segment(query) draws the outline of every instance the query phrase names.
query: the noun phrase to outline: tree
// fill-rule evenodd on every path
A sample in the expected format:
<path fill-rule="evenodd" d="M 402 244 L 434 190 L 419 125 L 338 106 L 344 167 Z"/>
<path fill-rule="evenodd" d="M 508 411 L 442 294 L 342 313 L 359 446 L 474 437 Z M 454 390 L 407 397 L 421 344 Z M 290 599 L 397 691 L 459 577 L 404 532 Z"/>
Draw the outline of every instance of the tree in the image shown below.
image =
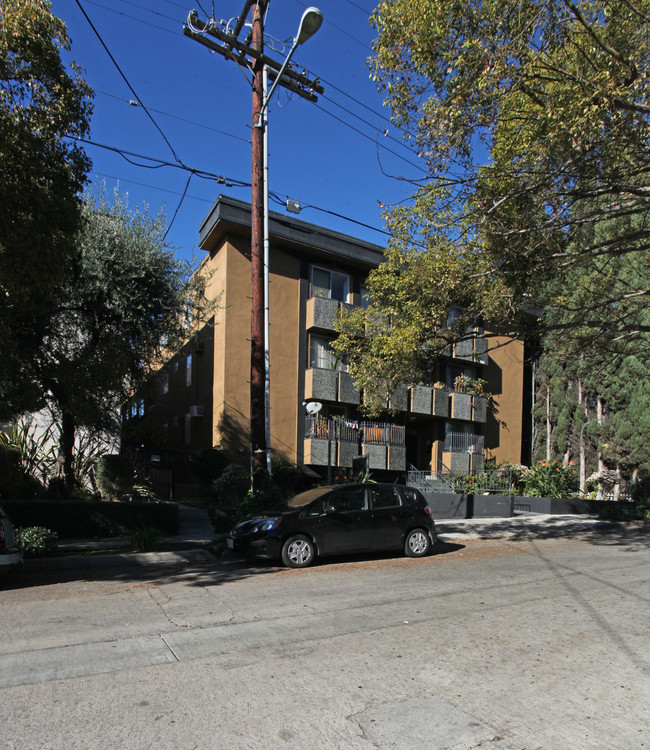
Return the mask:
<path fill-rule="evenodd" d="M 205 306 L 202 294 L 205 280 L 200 274 L 193 274 L 190 264 L 178 259 L 165 241 L 166 220 L 163 214 L 152 217 L 146 207 L 130 212 L 126 202 L 116 194 L 111 202 L 104 195 L 96 200 L 87 197 L 83 207 L 83 224 L 77 240 L 80 255 L 77 275 L 68 278 L 59 295 L 57 310 L 52 320 L 47 345 L 38 356 L 35 367 L 41 388 L 59 425 L 60 447 L 67 487 L 74 486 L 73 455 L 75 431 L 81 426 L 113 434 L 119 431 L 119 406 L 143 385 L 160 359 L 164 347 L 174 350 L 187 337 L 186 318 L 189 302 L 199 314 Z"/>
<path fill-rule="evenodd" d="M 33 356 L 48 334 L 51 314 L 60 284 L 76 272 L 78 249 L 74 241 L 81 215 L 80 191 L 90 164 L 80 147 L 66 140 L 66 136 L 82 138 L 88 131 L 91 111 L 90 92 L 76 66 L 67 71 L 61 60 L 61 50 L 69 50 L 70 44 L 64 24 L 52 15 L 49 3 L 44 0 L 4 0 L 0 9 L 0 352 L 0 416 L 7 418 L 39 404 L 41 395 L 33 368 Z"/>
<path fill-rule="evenodd" d="M 364 324 L 358 316 L 342 329 L 358 379 L 380 366 L 389 351 L 392 362 L 413 361 L 409 349 L 426 362 L 442 351 L 450 335 L 462 336 L 471 321 L 482 316 L 496 332 L 526 335 L 556 327 L 572 337 L 576 351 L 634 341 L 647 347 L 650 321 L 645 313 L 650 289 L 647 269 L 650 265 L 650 159 L 650 109 L 648 101 L 650 2 L 646 0 L 475 0 L 441 3 L 434 0 L 384 0 L 371 18 L 378 34 L 370 67 L 397 124 L 423 160 L 428 176 L 416 185 L 411 205 L 394 207 L 386 216 L 391 239 L 387 265 L 371 275 L 369 316 L 378 318 L 386 307 L 392 328 L 372 343 L 355 343 L 352 327 Z M 596 287 L 586 287 L 582 302 L 572 308 L 566 306 L 563 283 L 576 266 L 582 278 L 601 279 Z M 466 310 L 455 329 L 444 328 L 452 305 Z M 616 223 L 616 233 L 596 235 L 589 227 L 605 220 Z M 617 277 L 617 266 L 626 257 L 627 278 Z M 419 307 L 424 306 L 431 322 L 418 323 Z M 427 274 L 418 284 L 412 268 Z M 555 307 L 566 315 L 545 313 Z"/>

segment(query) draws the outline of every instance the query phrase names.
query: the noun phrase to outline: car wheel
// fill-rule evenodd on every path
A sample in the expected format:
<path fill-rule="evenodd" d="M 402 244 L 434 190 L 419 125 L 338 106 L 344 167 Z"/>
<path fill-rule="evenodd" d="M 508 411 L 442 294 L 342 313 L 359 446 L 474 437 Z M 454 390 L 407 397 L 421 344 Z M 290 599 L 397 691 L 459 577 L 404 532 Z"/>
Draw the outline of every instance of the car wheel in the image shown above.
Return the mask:
<path fill-rule="evenodd" d="M 405 540 L 404 549 L 405 554 L 410 557 L 422 557 L 428 554 L 431 548 L 431 540 L 429 535 L 426 530 L 419 528 L 410 531 L 407 535 Z"/>
<path fill-rule="evenodd" d="M 313 561 L 315 557 L 315 548 L 313 542 L 303 535 L 290 537 L 284 544 L 282 548 L 282 561 L 286 566 L 294 568 L 301 568 L 309 566 Z"/>

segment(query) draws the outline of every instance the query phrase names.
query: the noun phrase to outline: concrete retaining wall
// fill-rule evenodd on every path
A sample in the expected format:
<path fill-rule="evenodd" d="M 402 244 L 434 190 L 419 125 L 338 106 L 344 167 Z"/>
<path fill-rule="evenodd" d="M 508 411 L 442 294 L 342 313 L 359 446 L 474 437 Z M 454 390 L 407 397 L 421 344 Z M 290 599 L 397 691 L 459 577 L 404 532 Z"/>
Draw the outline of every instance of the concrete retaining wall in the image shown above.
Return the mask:
<path fill-rule="evenodd" d="M 434 519 L 510 517 L 517 513 L 561 514 L 574 514 L 597 515 L 612 508 L 621 510 L 636 508 L 635 504 L 631 502 L 597 501 L 591 500 L 493 495 L 463 495 L 457 494 L 423 493 L 431 508 Z"/>

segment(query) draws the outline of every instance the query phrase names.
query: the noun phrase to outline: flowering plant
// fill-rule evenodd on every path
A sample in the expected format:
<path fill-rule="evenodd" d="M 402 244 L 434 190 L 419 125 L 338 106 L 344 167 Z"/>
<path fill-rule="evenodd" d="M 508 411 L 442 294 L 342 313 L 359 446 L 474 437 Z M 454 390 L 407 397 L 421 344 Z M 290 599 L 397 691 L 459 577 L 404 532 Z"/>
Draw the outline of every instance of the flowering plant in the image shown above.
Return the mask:
<path fill-rule="evenodd" d="M 572 462 L 567 464 L 557 461 L 550 461 L 542 460 L 524 473 L 523 480 L 526 496 L 533 496 L 563 498 L 572 496 L 578 489 L 578 478 Z"/>

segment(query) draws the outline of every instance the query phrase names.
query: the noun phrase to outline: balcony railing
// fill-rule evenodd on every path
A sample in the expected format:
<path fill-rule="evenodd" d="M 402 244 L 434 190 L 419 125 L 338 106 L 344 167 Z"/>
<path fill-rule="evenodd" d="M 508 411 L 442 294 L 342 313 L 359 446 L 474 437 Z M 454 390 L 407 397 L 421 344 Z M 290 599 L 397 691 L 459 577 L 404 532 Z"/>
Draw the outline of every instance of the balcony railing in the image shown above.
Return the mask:
<path fill-rule="evenodd" d="M 346 442 L 361 442 L 369 444 L 400 446 L 405 446 L 405 427 L 388 423 L 335 419 L 325 419 L 314 416 L 308 416 L 305 420 L 305 438 L 318 438 L 336 440 Z"/>
<path fill-rule="evenodd" d="M 466 433 L 450 432 L 445 436 L 443 448 L 443 452 L 466 453 L 477 453 L 482 454 L 484 449 L 484 436 Z"/>

